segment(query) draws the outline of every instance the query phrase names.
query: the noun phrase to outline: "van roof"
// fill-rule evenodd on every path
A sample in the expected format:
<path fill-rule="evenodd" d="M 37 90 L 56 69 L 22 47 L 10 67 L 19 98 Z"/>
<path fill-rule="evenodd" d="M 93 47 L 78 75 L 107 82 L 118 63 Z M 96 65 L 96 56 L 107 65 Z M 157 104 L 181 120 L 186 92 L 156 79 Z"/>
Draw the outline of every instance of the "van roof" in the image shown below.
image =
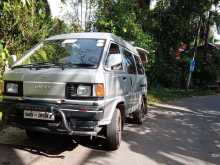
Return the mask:
<path fill-rule="evenodd" d="M 69 39 L 76 38 L 83 38 L 100 39 L 108 39 L 116 42 L 122 46 L 126 47 L 127 48 L 131 51 L 137 55 L 138 55 L 138 53 L 135 47 L 133 46 L 128 42 L 122 39 L 122 38 L 115 35 L 111 33 L 97 32 L 86 32 L 82 33 L 71 33 L 63 34 L 52 36 L 46 39 L 46 41 L 57 40 Z"/>

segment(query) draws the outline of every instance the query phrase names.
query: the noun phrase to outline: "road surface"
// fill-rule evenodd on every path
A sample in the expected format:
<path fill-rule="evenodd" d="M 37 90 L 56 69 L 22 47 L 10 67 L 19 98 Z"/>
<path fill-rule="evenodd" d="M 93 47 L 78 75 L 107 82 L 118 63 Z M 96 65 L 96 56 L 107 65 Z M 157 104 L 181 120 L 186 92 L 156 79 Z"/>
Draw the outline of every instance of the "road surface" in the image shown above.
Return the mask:
<path fill-rule="evenodd" d="M 119 165 L 123 164 L 128 165 L 156 165 L 160 164 L 179 165 L 203 165 L 220 164 L 220 96 L 207 96 L 205 97 L 197 97 L 185 99 L 165 105 L 157 105 L 157 107 L 151 108 L 149 114 L 145 119 L 145 123 L 141 126 L 130 124 L 126 124 L 123 134 L 123 141 L 119 150 L 112 152 L 103 151 L 101 146 L 102 142 L 100 139 L 91 141 L 88 139 L 83 139 L 80 145 L 68 138 L 62 137 L 49 137 L 36 141 L 32 141 L 27 138 L 23 130 L 12 128 L 3 129 L 0 133 L 0 165 L 47 165 L 51 164 L 56 165 Z"/>

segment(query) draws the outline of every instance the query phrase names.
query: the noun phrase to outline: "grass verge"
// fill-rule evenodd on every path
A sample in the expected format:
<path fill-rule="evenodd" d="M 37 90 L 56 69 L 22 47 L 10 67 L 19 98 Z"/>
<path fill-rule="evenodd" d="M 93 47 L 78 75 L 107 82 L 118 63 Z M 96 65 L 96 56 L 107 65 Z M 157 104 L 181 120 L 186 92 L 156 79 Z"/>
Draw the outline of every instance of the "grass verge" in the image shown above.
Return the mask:
<path fill-rule="evenodd" d="M 148 90 L 148 103 L 150 104 L 157 103 L 161 103 L 175 100 L 188 97 L 197 96 L 213 95 L 216 94 L 216 91 L 210 90 L 203 90 L 199 89 L 195 90 L 189 90 L 175 89 L 165 88 L 162 88 L 158 89 L 154 89 Z"/>

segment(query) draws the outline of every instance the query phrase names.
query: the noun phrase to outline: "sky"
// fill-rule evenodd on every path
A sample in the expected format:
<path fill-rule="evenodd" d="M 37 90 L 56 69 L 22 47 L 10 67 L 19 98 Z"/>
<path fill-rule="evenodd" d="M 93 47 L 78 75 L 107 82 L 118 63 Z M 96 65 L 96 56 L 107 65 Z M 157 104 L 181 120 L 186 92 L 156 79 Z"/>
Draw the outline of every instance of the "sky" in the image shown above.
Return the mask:
<path fill-rule="evenodd" d="M 52 16 L 57 17 L 61 17 L 62 16 L 61 1 L 59 0 L 48 0 L 50 7 L 52 15 Z"/>
<path fill-rule="evenodd" d="M 73 9 L 71 7 L 70 2 L 77 2 L 80 0 L 66 0 L 65 4 L 60 2 L 62 1 L 60 0 L 48 0 L 50 7 L 52 16 L 55 17 L 57 17 L 63 20 L 67 23 L 71 22 L 65 17 L 65 13 L 66 15 L 67 11 L 69 11 L 74 13 Z M 86 7 L 85 3 L 84 3 L 83 4 L 82 13 L 82 26 L 84 29 L 85 25 L 85 15 Z M 81 22 L 81 6 L 80 4 L 78 8 L 79 12 L 79 18 Z M 83 2 L 85 2 L 87 0 L 83 0 Z"/>
<path fill-rule="evenodd" d="M 52 16 L 62 18 L 63 20 L 63 14 L 65 9 L 62 9 L 62 5 L 61 0 L 48 0 L 52 14 Z M 151 7 L 149 8 L 153 9 L 155 7 L 156 3 L 157 0 L 152 0 L 151 3 Z M 70 0 L 67 0 L 66 2 L 68 5 L 68 1 Z M 85 8 L 84 10 L 83 8 L 83 14 L 84 12 Z"/>

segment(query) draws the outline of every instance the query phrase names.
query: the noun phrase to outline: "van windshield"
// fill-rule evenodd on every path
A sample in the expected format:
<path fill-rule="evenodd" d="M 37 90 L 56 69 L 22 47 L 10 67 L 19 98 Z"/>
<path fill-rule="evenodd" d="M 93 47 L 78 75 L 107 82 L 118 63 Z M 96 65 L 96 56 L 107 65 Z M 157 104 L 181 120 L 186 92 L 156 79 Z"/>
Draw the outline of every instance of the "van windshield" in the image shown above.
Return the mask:
<path fill-rule="evenodd" d="M 31 67 L 37 66 L 39 66 L 35 64 L 61 64 L 65 66 L 76 67 L 97 67 L 105 45 L 105 40 L 101 39 L 66 39 L 64 40 L 57 40 L 45 41 L 42 46 L 41 46 L 31 54 L 28 58 L 24 58 L 24 60 L 19 64 L 23 64 L 19 66 L 33 66 Z"/>

